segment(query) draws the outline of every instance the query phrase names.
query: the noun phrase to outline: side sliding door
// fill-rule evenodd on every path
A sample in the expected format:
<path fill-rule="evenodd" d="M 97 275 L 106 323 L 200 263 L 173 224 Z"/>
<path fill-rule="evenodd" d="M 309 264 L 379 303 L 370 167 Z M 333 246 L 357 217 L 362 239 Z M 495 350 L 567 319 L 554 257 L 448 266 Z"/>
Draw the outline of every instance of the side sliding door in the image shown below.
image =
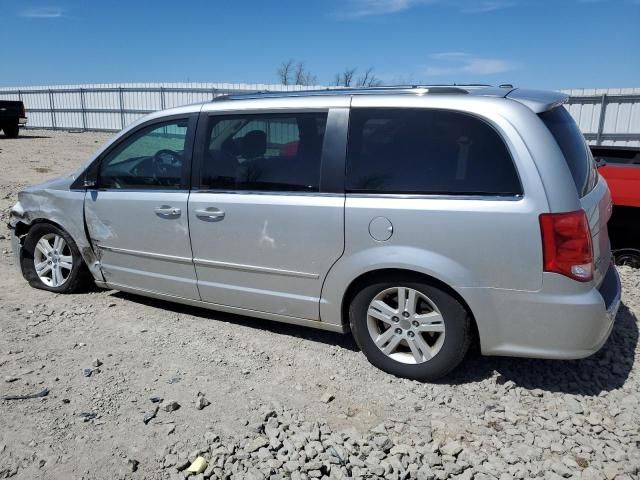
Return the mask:
<path fill-rule="evenodd" d="M 344 157 L 348 111 L 340 109 L 289 110 L 224 114 L 214 112 L 201 114 L 197 158 L 192 191 L 189 202 L 189 218 L 192 248 L 200 295 L 203 301 L 248 310 L 312 320 L 319 320 L 319 300 L 324 279 L 332 264 L 342 255 L 344 248 L 344 218 L 343 167 L 334 168 Z"/>

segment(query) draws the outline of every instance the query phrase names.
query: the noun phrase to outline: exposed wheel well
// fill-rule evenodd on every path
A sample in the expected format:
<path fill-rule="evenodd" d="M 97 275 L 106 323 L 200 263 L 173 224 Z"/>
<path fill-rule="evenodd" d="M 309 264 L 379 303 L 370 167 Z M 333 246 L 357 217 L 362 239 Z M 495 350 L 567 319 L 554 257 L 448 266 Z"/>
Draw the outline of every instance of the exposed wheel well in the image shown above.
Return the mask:
<path fill-rule="evenodd" d="M 104 280 L 98 266 L 97 268 L 98 261 L 90 244 L 82 249 L 79 245 L 76 238 L 65 228 L 57 222 L 44 218 L 37 218 L 28 224 L 20 221 L 16 224 L 15 233 L 22 245 L 26 236 L 33 227 L 37 225 L 46 224 L 53 226 L 67 233 L 72 239 L 79 251 L 84 270 L 95 280 L 104 281 Z"/>
<path fill-rule="evenodd" d="M 38 224 L 49 224 L 54 226 L 62 230 L 66 231 L 62 226 L 54 222 L 47 219 L 37 219 L 28 224 L 23 222 L 19 222 L 16 224 L 15 231 L 16 236 L 21 237 L 27 234 L 31 228 Z"/>
<path fill-rule="evenodd" d="M 469 315 L 474 331 L 474 341 L 479 342 L 478 330 L 475 318 L 468 304 L 455 290 L 445 283 L 433 277 L 423 273 L 410 270 L 400 269 L 380 269 L 364 273 L 352 281 L 346 291 L 342 301 L 341 310 L 341 319 L 344 330 L 349 332 L 349 307 L 355 295 L 363 288 L 387 276 L 393 275 L 396 276 L 400 275 L 408 280 L 429 284 L 439 288 L 448 293 L 459 301 L 463 306 Z"/>
<path fill-rule="evenodd" d="M 53 221 L 47 219 L 41 218 L 43 219 L 34 219 L 31 223 L 27 224 L 23 222 L 19 222 L 16 224 L 15 231 L 16 236 L 20 239 L 21 245 L 25 237 L 34 226 L 39 225 L 46 224 L 51 225 L 65 232 L 71 236 L 67 230 L 59 224 Z M 85 268 L 87 265 L 85 260 L 81 252 L 80 258 Z"/>

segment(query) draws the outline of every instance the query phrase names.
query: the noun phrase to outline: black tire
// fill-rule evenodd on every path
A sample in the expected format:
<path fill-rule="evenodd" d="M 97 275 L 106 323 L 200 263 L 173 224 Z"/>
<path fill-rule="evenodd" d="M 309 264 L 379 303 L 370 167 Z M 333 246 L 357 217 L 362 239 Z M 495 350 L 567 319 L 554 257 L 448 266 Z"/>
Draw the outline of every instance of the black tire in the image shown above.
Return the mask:
<path fill-rule="evenodd" d="M 86 282 L 88 277 L 86 268 L 78 248 L 70 235 L 59 227 L 46 223 L 41 223 L 33 226 L 29 231 L 24 241 L 22 252 L 21 265 L 23 275 L 32 287 L 58 293 L 76 293 Z M 45 284 L 40 278 L 36 272 L 34 261 L 34 257 L 37 243 L 44 237 L 51 234 L 59 235 L 64 239 L 70 251 L 72 258 L 72 267 L 64 283 L 56 287 Z"/>
<path fill-rule="evenodd" d="M 4 126 L 3 129 L 4 133 L 7 138 L 17 138 L 19 134 L 19 126 L 17 125 L 13 125 L 11 126 Z"/>
<path fill-rule="evenodd" d="M 470 346 L 473 334 L 470 316 L 463 305 L 454 297 L 442 289 L 432 285 L 398 276 L 389 277 L 362 288 L 354 297 L 349 309 L 349 317 L 351 330 L 356 342 L 369 361 L 375 366 L 388 373 L 405 378 L 423 381 L 433 381 L 445 376 L 463 361 Z M 426 296 L 438 309 L 442 317 L 445 328 L 444 339 L 438 352 L 430 359 L 421 363 L 410 364 L 395 360 L 385 354 L 376 345 L 368 329 L 367 313 L 371 302 L 380 293 L 396 287 L 404 287 L 416 290 Z"/>
<path fill-rule="evenodd" d="M 624 248 L 613 251 L 616 265 L 621 266 L 629 266 L 633 268 L 640 268 L 640 250 L 632 248 Z"/>

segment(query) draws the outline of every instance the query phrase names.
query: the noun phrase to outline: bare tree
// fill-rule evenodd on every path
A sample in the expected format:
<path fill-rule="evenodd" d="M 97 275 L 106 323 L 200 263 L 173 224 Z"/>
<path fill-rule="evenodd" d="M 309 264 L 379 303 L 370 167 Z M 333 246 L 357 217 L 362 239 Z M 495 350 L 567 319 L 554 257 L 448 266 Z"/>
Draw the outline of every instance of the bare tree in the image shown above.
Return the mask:
<path fill-rule="evenodd" d="M 277 74 L 280 81 L 282 85 L 291 85 L 291 77 L 294 66 L 294 59 L 290 59 L 287 61 L 283 62 L 277 70 Z"/>
<path fill-rule="evenodd" d="M 382 84 L 381 80 L 377 78 L 377 76 L 373 73 L 374 69 L 373 67 L 369 67 L 357 80 L 357 86 L 362 87 L 374 87 L 379 86 Z"/>
<path fill-rule="evenodd" d="M 336 86 L 351 87 L 354 79 L 357 68 L 345 68 L 345 70 L 341 73 L 336 74 L 335 78 L 335 82 Z"/>
<path fill-rule="evenodd" d="M 308 71 L 303 61 L 296 62 L 293 58 L 289 60 L 281 63 L 276 72 L 280 83 L 284 85 L 314 85 L 317 81 L 317 77 Z"/>
<path fill-rule="evenodd" d="M 296 66 L 294 74 L 294 81 L 295 85 L 310 85 L 315 84 L 317 80 L 316 76 L 307 71 L 304 62 L 300 61 Z"/>

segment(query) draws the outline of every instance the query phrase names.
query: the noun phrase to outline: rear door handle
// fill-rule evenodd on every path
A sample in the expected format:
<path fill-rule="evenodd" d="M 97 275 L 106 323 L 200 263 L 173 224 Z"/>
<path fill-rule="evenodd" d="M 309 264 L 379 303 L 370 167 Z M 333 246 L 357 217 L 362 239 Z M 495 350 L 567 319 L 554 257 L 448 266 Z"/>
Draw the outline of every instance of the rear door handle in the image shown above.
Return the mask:
<path fill-rule="evenodd" d="M 209 207 L 211 208 L 195 210 L 196 217 L 202 220 L 207 221 L 217 221 L 222 220 L 225 216 L 225 212 L 221 210 L 214 207 Z"/>
<path fill-rule="evenodd" d="M 163 206 L 155 208 L 154 211 L 157 215 L 164 217 L 177 216 L 181 215 L 181 209 L 163 205 Z"/>

